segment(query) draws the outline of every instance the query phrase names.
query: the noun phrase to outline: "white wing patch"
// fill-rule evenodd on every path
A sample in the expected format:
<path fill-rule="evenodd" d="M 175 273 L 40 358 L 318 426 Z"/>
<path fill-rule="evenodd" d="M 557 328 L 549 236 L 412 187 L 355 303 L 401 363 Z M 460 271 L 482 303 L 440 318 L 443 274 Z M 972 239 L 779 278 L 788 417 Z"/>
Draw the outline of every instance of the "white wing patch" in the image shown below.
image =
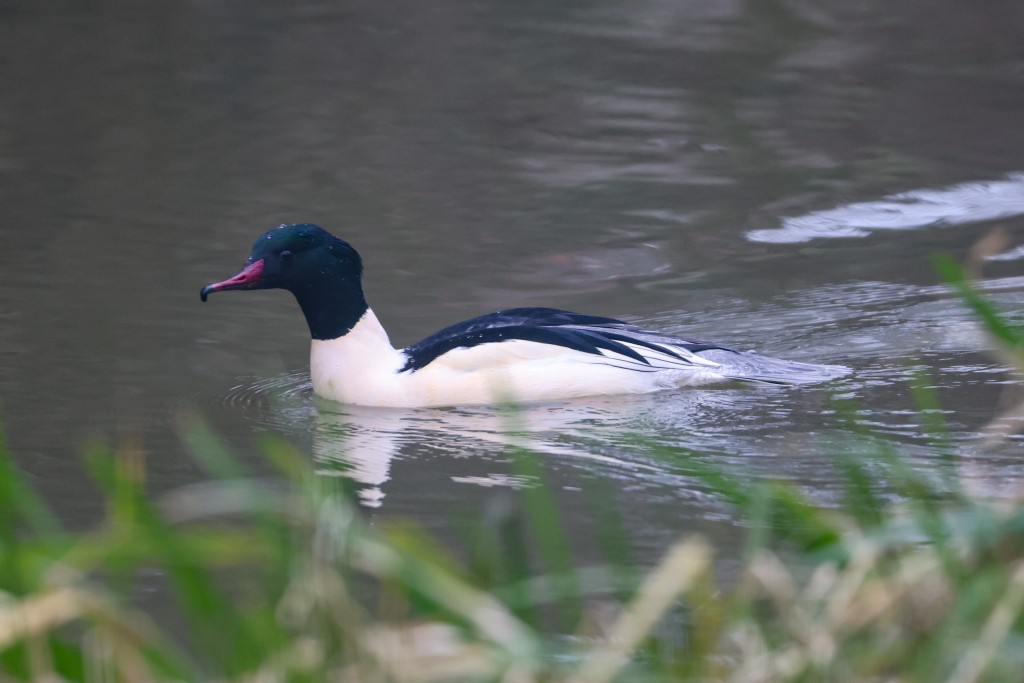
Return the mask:
<path fill-rule="evenodd" d="M 465 372 L 472 372 L 530 361 L 555 360 L 570 362 L 575 358 L 594 358 L 594 355 L 585 353 L 561 346 L 531 341 L 513 339 L 488 343 L 470 347 L 455 348 L 441 355 L 428 366 L 438 364 L 450 370 Z"/>

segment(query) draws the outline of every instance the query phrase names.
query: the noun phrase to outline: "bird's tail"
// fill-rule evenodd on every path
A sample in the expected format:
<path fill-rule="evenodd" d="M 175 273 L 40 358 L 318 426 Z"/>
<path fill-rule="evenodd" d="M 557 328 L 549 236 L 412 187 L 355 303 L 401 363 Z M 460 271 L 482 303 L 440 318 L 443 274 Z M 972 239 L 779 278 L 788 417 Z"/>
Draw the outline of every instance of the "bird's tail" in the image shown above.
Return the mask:
<path fill-rule="evenodd" d="M 742 381 L 786 385 L 820 383 L 851 374 L 851 369 L 845 366 L 805 363 L 764 356 L 751 352 L 736 352 L 716 349 L 701 352 L 697 354 L 720 364 L 716 371 L 726 378 Z"/>

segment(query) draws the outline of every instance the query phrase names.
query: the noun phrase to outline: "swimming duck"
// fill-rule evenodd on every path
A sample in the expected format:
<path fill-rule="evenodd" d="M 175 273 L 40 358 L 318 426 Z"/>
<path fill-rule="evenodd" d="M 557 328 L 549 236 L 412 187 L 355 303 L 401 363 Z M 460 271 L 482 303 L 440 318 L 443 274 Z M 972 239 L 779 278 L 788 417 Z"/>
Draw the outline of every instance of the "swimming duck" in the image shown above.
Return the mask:
<path fill-rule="evenodd" d="M 736 381 L 787 384 L 821 381 L 843 373 L 846 368 L 792 362 L 738 351 L 713 343 L 674 337 L 647 330 L 620 320 L 547 308 L 516 308 L 494 312 L 453 325 L 402 349 L 396 349 L 363 296 L 361 258 L 352 246 L 313 224 L 282 225 L 263 234 L 255 242 L 245 266 L 236 276 L 201 288 L 202 302 L 215 291 L 279 288 L 293 293 L 306 319 L 312 339 L 310 366 L 313 389 L 317 395 L 344 403 L 372 406 L 410 407 L 554 400 L 596 395 L 647 393 L 670 388 Z"/>

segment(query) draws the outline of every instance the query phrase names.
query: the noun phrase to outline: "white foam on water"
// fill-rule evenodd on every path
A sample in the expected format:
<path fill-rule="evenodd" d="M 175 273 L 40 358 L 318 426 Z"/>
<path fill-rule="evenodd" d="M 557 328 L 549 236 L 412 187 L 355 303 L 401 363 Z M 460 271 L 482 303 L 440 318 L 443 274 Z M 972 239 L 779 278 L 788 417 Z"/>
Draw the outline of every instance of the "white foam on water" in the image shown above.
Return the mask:
<path fill-rule="evenodd" d="M 864 237 L 877 230 L 907 230 L 939 225 L 948 226 L 1002 219 L 1024 214 L 1024 173 L 1012 173 L 1002 180 L 969 182 L 941 189 L 922 189 L 891 195 L 878 201 L 856 203 L 831 209 L 783 219 L 781 227 L 748 231 L 745 236 L 751 241 L 767 243 L 801 243 L 820 238 Z"/>

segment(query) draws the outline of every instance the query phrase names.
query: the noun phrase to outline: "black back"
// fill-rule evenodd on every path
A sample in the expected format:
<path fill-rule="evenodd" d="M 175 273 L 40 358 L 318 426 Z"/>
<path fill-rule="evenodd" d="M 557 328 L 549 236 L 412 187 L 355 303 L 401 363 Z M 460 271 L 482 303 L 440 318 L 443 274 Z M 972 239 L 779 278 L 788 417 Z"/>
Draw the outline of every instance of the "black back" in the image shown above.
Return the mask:
<path fill-rule="evenodd" d="M 601 355 L 602 350 L 614 352 L 645 365 L 650 362 L 625 343 L 646 347 L 685 361 L 684 357 L 664 348 L 663 343 L 693 352 L 712 349 L 731 350 L 712 343 L 664 337 L 660 344 L 640 338 L 637 334 L 653 335 L 636 326 L 617 319 L 580 314 L 551 308 L 515 308 L 480 316 L 446 328 L 403 349 L 409 359 L 401 371 L 417 371 L 448 351 L 511 340 L 522 340 L 555 345 L 591 354 Z"/>

